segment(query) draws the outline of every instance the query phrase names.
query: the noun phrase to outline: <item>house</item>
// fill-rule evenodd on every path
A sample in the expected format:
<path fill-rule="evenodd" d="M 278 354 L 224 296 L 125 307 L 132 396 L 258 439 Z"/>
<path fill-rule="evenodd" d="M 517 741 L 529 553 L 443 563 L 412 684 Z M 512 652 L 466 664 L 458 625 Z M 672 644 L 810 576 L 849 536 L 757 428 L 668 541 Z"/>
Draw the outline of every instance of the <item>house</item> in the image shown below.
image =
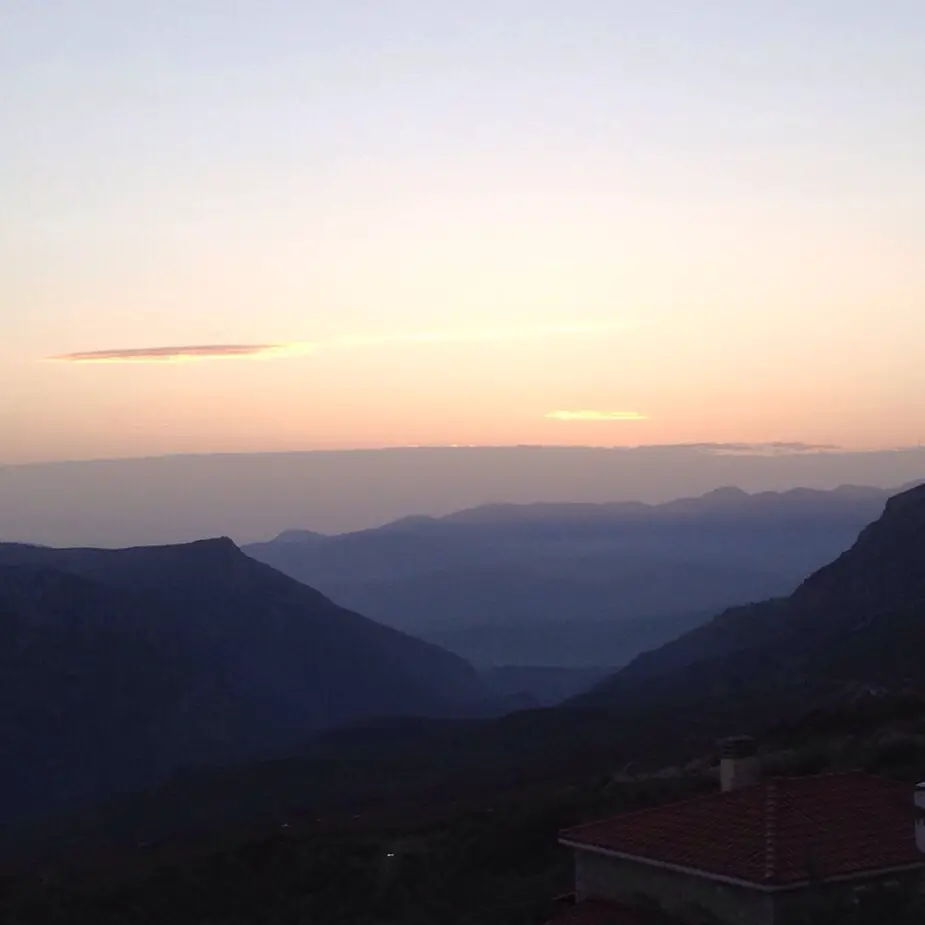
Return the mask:
<path fill-rule="evenodd" d="M 555 925 L 656 925 L 661 922 L 710 923 L 717 925 L 779 925 L 798 920 L 821 904 L 857 900 L 863 891 L 881 887 L 922 890 L 925 867 L 925 785 L 920 785 L 914 796 L 906 785 L 859 772 L 762 780 L 753 742 L 745 737 L 724 742 L 719 791 L 678 803 L 634 812 L 562 831 L 559 841 L 575 853 L 575 903 L 555 920 Z M 920 808 L 914 824 L 913 804 Z"/>

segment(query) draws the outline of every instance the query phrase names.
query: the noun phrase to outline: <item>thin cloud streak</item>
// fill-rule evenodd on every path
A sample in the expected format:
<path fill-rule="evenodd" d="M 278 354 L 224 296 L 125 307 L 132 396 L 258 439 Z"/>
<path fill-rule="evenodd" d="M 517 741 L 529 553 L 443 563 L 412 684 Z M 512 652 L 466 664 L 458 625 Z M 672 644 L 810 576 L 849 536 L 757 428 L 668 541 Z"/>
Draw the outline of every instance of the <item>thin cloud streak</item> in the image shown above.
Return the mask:
<path fill-rule="evenodd" d="M 561 410 L 547 413 L 546 418 L 561 421 L 584 421 L 603 422 L 626 421 L 640 421 L 648 419 L 647 415 L 634 411 L 581 410 Z"/>
<path fill-rule="evenodd" d="M 843 448 L 830 444 L 816 444 L 797 442 L 774 441 L 766 443 L 701 444 L 696 445 L 708 452 L 719 455 L 766 456 L 831 453 L 843 452 Z"/>
<path fill-rule="evenodd" d="M 263 358 L 311 351 L 313 344 L 287 344 L 186 345 L 182 346 L 119 349 L 79 352 L 50 357 L 51 361 L 75 363 L 156 363 L 222 359 L 248 359 Z"/>
<path fill-rule="evenodd" d="M 47 358 L 51 361 L 79 364 L 100 363 L 169 363 L 225 359 L 266 359 L 308 354 L 323 350 L 350 349 L 394 345 L 434 344 L 492 342 L 550 337 L 611 333 L 629 327 L 629 323 L 617 324 L 595 324 L 573 323 L 556 325 L 515 328 L 434 331 L 337 339 L 325 342 L 304 341 L 270 344 L 225 344 L 111 349 L 68 353 Z"/>

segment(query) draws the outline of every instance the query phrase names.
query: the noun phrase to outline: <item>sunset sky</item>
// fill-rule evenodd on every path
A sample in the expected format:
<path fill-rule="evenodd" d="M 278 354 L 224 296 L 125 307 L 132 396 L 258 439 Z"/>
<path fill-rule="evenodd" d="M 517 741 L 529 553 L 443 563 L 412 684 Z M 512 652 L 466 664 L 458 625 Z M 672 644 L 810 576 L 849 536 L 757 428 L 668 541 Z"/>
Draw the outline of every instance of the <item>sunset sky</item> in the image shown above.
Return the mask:
<path fill-rule="evenodd" d="M 0 463 L 177 453 L 447 444 L 652 444 L 789 441 L 862 449 L 922 444 L 925 419 L 925 4 L 918 0 L 470 0 L 55 0 L 9 0 L 0 6 Z"/>

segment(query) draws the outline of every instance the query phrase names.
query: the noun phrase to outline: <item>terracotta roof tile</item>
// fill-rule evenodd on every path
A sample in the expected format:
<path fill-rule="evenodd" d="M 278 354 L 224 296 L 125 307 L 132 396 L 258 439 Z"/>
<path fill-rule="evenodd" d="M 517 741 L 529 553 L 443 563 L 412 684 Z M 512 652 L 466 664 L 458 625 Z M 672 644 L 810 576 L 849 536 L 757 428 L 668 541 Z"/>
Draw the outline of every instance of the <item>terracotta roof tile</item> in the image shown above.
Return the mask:
<path fill-rule="evenodd" d="M 768 886 L 784 886 L 819 877 L 839 877 L 925 862 L 925 857 L 916 850 L 914 831 L 913 787 L 862 773 L 848 773 L 799 778 L 776 778 L 736 791 L 712 794 L 679 803 L 627 814 L 613 819 L 565 830 L 561 835 L 563 841 L 603 849 Z"/>

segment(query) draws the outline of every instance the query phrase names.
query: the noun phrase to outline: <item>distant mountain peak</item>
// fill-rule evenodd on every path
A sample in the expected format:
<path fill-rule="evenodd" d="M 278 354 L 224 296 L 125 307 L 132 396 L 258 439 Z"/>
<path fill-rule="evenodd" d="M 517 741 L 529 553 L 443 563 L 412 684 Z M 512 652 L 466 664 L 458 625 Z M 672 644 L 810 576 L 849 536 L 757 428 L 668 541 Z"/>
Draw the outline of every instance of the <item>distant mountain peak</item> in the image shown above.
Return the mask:
<path fill-rule="evenodd" d="M 716 500 L 725 499 L 739 500 L 746 497 L 749 497 L 749 493 L 737 486 L 722 486 L 704 494 L 701 499 L 712 499 Z"/>
<path fill-rule="evenodd" d="M 885 513 L 893 515 L 900 511 L 905 515 L 916 511 L 925 519 L 925 483 L 912 484 L 912 486 L 889 498 L 886 505 Z"/>
<path fill-rule="evenodd" d="M 577 501 L 489 502 L 438 516 L 412 514 L 375 527 L 353 532 L 333 535 L 298 529 L 284 531 L 267 543 L 248 544 L 247 550 L 252 550 L 273 545 L 319 546 L 348 537 L 421 533 L 458 527 L 491 529 L 542 523 L 573 523 L 637 522 L 641 520 L 679 516 L 686 518 L 711 513 L 721 517 L 763 516 L 770 510 L 779 510 L 783 517 L 811 513 L 811 507 L 844 508 L 853 520 L 862 508 L 873 516 L 880 512 L 876 506 L 892 494 L 890 490 L 871 486 L 843 485 L 833 489 L 798 487 L 782 490 L 748 491 L 736 485 L 724 485 L 699 495 L 681 497 L 662 502 L 620 501 L 601 502 Z"/>
<path fill-rule="evenodd" d="M 158 547 L 139 547 L 153 549 L 171 549 L 188 551 L 190 553 L 220 553 L 225 554 L 241 552 L 234 540 L 226 536 L 219 536 L 193 541 L 189 543 Z"/>
<path fill-rule="evenodd" d="M 304 529 L 289 529 L 279 533 L 272 541 L 282 543 L 306 542 L 321 541 L 329 538 L 327 534 Z"/>
<path fill-rule="evenodd" d="M 388 530 L 393 529 L 397 530 L 412 529 L 419 527 L 428 527 L 438 523 L 438 518 L 426 515 L 409 515 L 388 523 L 377 529 L 382 530 Z"/>

